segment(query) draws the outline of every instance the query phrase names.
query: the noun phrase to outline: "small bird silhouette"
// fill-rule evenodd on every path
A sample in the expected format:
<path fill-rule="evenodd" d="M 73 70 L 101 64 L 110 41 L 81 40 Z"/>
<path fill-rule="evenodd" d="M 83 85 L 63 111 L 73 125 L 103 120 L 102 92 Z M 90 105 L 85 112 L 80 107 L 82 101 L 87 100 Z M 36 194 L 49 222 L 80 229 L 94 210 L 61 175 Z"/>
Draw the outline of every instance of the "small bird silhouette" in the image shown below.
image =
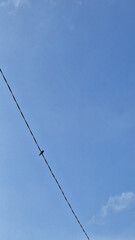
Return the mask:
<path fill-rule="evenodd" d="M 42 150 L 39 155 L 40 157 L 44 152 L 44 150 Z"/>

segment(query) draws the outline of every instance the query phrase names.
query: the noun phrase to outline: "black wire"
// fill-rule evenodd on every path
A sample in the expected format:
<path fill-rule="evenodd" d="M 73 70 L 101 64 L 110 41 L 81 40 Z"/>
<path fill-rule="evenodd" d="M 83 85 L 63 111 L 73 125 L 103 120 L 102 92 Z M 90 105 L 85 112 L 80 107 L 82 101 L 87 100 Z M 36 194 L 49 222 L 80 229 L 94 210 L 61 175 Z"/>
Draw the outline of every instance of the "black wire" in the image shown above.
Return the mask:
<path fill-rule="evenodd" d="M 16 99 L 7 81 L 1 69 L 0 70 L 0 71 L 7 86 L 16 104 L 18 109 L 19 109 L 21 115 L 24 120 L 29 131 L 33 138 L 33 141 L 34 139 L 36 145 L 40 152 L 43 157 L 44 160 L 50 172 L 54 179 L 62 194 L 69 207 L 72 212 L 74 216 L 81 228 L 88 240 L 90 240 L 90 239 L 83 227 L 74 211 L 67 198 L 59 183 L 52 170 L 50 166 L 43 153 L 43 152 L 41 153 L 41 148 L 40 148 L 38 143 L 28 123 Z"/>

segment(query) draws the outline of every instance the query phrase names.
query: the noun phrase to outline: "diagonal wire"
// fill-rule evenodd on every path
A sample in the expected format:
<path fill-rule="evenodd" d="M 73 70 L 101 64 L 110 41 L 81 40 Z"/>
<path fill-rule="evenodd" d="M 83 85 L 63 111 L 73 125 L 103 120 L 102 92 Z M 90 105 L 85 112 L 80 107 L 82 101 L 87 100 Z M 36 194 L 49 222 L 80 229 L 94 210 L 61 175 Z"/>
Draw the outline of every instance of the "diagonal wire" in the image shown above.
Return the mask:
<path fill-rule="evenodd" d="M 90 240 L 89 236 L 88 235 L 83 227 L 74 211 L 65 194 L 59 183 L 52 170 L 50 166 L 43 153 L 45 151 L 41 151 L 41 149 L 31 129 L 21 109 L 11 89 L 1 69 L 0 70 L 0 71 L 5 82 L 13 98 L 15 103 L 16 103 L 17 107 L 20 112 L 21 115 L 24 120 L 29 131 L 31 135 L 32 136 L 35 143 L 40 152 L 40 156 L 41 154 L 51 174 L 60 190 L 64 198 L 68 205 L 74 216 L 81 228 L 88 240 Z"/>

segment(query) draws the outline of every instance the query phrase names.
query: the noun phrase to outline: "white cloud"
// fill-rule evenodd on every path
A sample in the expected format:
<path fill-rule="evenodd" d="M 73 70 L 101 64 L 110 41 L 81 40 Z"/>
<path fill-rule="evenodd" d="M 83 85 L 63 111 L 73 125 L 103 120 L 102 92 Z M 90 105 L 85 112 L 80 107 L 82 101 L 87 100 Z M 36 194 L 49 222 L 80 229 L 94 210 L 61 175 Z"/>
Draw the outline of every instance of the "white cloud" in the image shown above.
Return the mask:
<path fill-rule="evenodd" d="M 102 207 L 102 216 L 107 216 L 109 210 L 113 210 L 115 212 L 119 212 L 124 210 L 127 209 L 132 202 L 135 201 L 135 194 L 132 192 L 126 192 L 128 193 L 123 192 L 121 195 L 117 195 L 109 198 L 109 199 L 106 205 Z"/>
<path fill-rule="evenodd" d="M 0 1 L 0 7 L 5 7 L 14 6 L 16 9 L 22 6 L 27 5 L 29 4 L 29 0 L 2 0 L 4 1 Z"/>

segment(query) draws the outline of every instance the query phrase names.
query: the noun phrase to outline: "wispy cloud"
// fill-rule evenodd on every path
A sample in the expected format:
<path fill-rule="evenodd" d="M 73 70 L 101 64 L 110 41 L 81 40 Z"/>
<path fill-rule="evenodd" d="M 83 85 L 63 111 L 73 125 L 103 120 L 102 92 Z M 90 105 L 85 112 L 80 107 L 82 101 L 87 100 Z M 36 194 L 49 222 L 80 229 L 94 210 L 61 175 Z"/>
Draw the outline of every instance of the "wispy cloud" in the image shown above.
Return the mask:
<path fill-rule="evenodd" d="M 56 6 L 60 3 L 60 0 L 50 0 L 50 4 L 55 7 Z"/>
<path fill-rule="evenodd" d="M 0 1 L 0 8 L 4 7 L 8 7 L 12 6 L 16 8 L 17 9 L 22 6 L 27 5 L 29 4 L 29 0 L 4 0 Z"/>
<path fill-rule="evenodd" d="M 15 8 L 17 8 L 21 6 L 23 6 L 23 5 L 28 3 L 28 1 L 24 0 L 12 0 L 13 4 L 14 4 Z"/>
<path fill-rule="evenodd" d="M 102 207 L 101 213 L 103 217 L 107 216 L 108 212 L 111 210 L 113 210 L 115 212 L 120 212 L 126 209 L 130 206 L 131 203 L 135 201 L 135 194 L 132 192 L 124 192 L 120 195 L 116 195 L 112 197 L 112 196 L 109 198 L 107 204 Z"/>
<path fill-rule="evenodd" d="M 8 1 L 0 1 L 0 8 L 8 6 L 10 2 L 10 0 L 6 0 Z"/>

